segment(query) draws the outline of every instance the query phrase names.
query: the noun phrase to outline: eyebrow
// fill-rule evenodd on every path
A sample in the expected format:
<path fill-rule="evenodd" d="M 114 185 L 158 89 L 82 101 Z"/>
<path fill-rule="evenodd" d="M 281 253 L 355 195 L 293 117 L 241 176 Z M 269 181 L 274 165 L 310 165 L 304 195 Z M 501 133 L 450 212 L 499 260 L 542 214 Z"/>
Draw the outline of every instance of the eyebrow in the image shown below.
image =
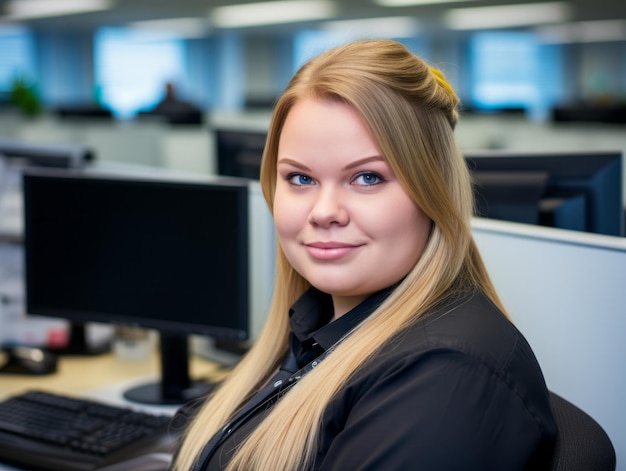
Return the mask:
<path fill-rule="evenodd" d="M 375 161 L 380 161 L 385 162 L 385 160 L 382 156 L 378 155 L 374 155 L 376 156 L 372 156 L 361 159 L 358 160 L 349 164 L 344 168 L 349 169 L 350 169 Z"/>
<path fill-rule="evenodd" d="M 297 161 L 289 158 L 279 158 L 277 162 L 278 165 L 283 164 L 287 164 L 300 168 L 300 169 L 309 171 L 310 170 L 308 167 Z"/>
<path fill-rule="evenodd" d="M 376 155 L 374 156 L 366 157 L 353 162 L 347 165 L 344 169 L 350 169 L 355 168 L 373 161 L 380 161 L 385 162 L 385 160 L 382 156 Z M 310 171 L 308 167 L 297 161 L 289 158 L 281 158 L 277 160 L 277 164 L 289 164 L 299 168 L 303 170 Z"/>

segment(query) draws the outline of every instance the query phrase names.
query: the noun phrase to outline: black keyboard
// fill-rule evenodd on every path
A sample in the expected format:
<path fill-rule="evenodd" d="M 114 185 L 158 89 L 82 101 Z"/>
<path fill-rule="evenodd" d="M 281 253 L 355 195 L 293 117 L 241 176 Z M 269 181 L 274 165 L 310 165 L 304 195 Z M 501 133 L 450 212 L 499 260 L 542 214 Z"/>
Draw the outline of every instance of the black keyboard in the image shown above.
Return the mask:
<path fill-rule="evenodd" d="M 60 471 L 88 471 L 127 459 L 147 451 L 166 438 L 171 417 L 136 411 L 130 408 L 108 405 L 95 401 L 38 391 L 29 391 L 0 402 L 0 461 L 25 470 Z"/>

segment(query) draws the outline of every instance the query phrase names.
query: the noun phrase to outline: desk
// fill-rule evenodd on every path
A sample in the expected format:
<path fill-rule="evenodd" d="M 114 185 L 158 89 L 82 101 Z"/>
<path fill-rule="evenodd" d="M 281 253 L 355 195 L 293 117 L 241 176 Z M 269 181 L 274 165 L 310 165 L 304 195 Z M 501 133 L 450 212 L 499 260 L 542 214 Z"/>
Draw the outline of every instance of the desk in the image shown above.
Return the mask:
<path fill-rule="evenodd" d="M 0 374 L 0 401 L 11 395 L 21 393 L 30 389 L 38 389 L 72 396 L 80 396 L 103 401 L 112 404 L 127 406 L 137 410 L 163 414 L 174 414 L 178 406 L 163 406 L 145 405 L 128 402 L 123 397 L 123 392 L 130 386 L 156 380 L 159 374 L 159 359 L 156 354 L 146 359 L 121 361 L 113 353 L 94 356 L 64 356 L 59 358 L 58 371 L 53 374 L 41 376 L 31 376 Z M 193 356 L 190 363 L 190 373 L 193 378 L 206 378 L 210 380 L 218 380 L 226 375 L 227 371 L 214 363 Z M 0 471 L 20 471 L 15 468 L 0 463 Z"/>
<path fill-rule="evenodd" d="M 98 394 L 99 390 L 105 391 L 131 383 L 139 383 L 158 379 L 159 372 L 159 359 L 156 354 L 147 359 L 122 361 L 111 353 L 92 356 L 63 356 L 59 358 L 58 371 L 49 375 L 35 376 L 0 374 L 0 400 L 17 393 L 23 392 L 29 389 L 41 389 L 62 394 L 94 396 Z M 190 373 L 193 378 L 199 378 L 220 379 L 228 372 L 212 362 L 193 356 L 190 365 Z"/>

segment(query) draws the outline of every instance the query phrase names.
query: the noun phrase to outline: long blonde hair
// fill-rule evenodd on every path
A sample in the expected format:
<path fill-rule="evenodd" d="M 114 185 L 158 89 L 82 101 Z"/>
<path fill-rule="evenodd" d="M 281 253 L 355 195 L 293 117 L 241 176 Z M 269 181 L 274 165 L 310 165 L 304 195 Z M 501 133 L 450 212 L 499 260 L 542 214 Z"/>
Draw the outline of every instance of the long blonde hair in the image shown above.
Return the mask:
<path fill-rule="evenodd" d="M 399 43 L 391 40 L 365 40 L 355 42 L 330 50 L 307 63 L 298 71 L 277 103 L 270 125 L 261 171 L 261 181 L 267 204 L 272 208 L 277 177 L 276 162 L 280 134 L 288 113 L 295 102 L 304 97 L 340 101 L 353 107 L 360 115 L 407 193 L 432 221 L 432 230 L 423 255 L 408 275 L 380 307 L 322 363 L 281 399 L 258 427 L 237 451 L 228 466 L 227 470 L 301 470 L 310 467 L 316 451 L 321 417 L 332 397 L 343 387 L 354 372 L 389 339 L 445 297 L 464 289 L 481 290 L 504 311 L 486 271 L 471 235 L 470 221 L 473 213 L 473 199 L 468 169 L 453 137 L 453 131 L 457 121 L 459 100 L 441 72 L 430 67 Z M 268 378 L 280 363 L 288 347 L 288 308 L 310 285 L 290 265 L 278 246 L 274 296 L 267 323 L 253 347 L 231 374 L 225 383 L 203 407 L 188 430 L 175 464 L 175 470 L 189 470 L 206 443 Z"/>

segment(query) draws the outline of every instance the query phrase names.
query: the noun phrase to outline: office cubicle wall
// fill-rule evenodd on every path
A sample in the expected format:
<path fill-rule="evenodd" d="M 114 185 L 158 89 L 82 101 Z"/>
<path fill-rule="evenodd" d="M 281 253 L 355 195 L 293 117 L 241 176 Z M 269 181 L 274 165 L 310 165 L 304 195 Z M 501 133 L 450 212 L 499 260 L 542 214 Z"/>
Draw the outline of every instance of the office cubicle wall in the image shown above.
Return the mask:
<path fill-rule="evenodd" d="M 626 471 L 626 365 L 626 238 L 607 236 L 477 218 L 473 222 L 474 236 L 491 276 L 513 320 L 526 337 L 534 350 L 542 367 L 549 388 L 581 407 L 597 420 L 610 435 L 617 452 L 618 470 Z"/>

